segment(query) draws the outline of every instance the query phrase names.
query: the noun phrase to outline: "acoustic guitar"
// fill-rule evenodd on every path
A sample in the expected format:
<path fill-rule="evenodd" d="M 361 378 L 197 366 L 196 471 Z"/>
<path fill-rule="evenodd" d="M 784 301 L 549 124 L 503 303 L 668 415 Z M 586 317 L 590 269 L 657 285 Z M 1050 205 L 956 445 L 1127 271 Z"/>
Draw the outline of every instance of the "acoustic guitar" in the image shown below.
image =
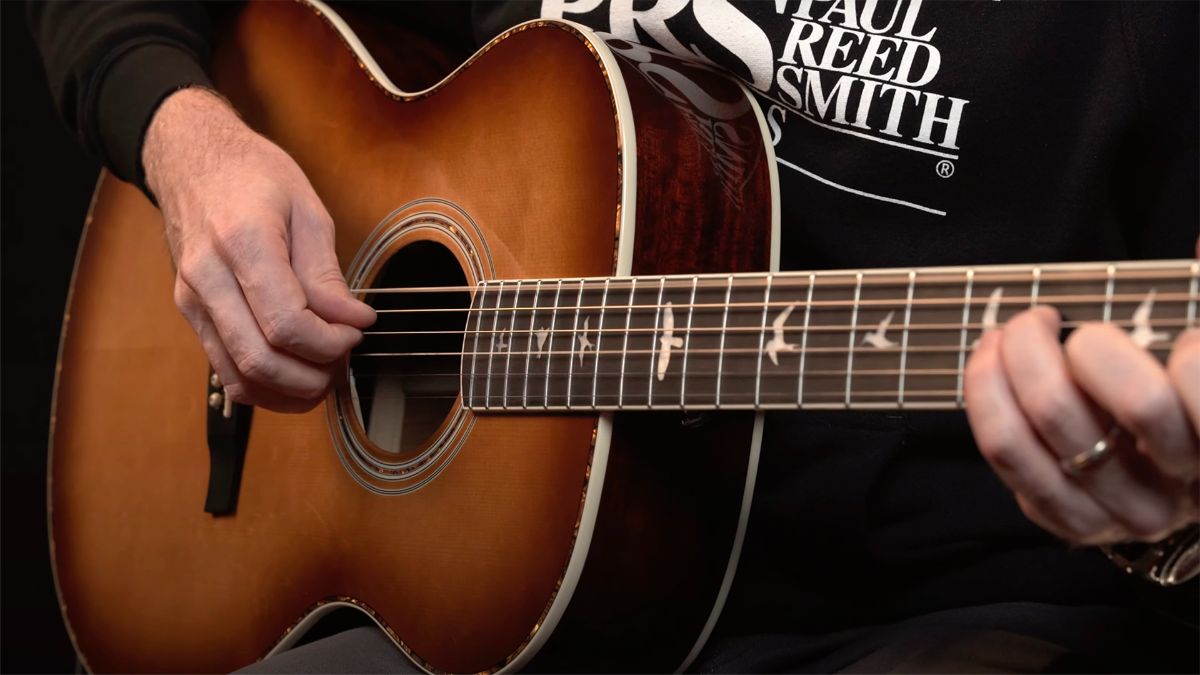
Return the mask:
<path fill-rule="evenodd" d="M 561 22 L 535 21 L 507 30 L 430 90 L 402 92 L 341 18 L 318 2 L 250 4 L 224 32 L 214 57 L 215 82 L 252 125 L 294 155 L 337 222 L 337 249 L 351 287 L 376 307 L 380 319 L 349 359 L 344 381 L 314 412 L 289 416 L 229 404 L 172 298 L 173 272 L 158 211 L 136 188 L 103 174 L 96 191 L 64 321 L 53 418 L 49 501 L 52 556 L 63 614 L 83 663 L 90 671 L 229 671 L 291 645 L 325 612 L 348 605 L 366 613 L 420 666 L 432 672 L 521 670 L 668 671 L 690 664 L 714 626 L 735 573 L 754 488 L 765 409 L 957 409 L 963 406 L 963 366 L 980 333 L 1033 304 L 1061 306 L 1071 325 L 1096 319 L 1125 327 L 1146 348 L 1163 357 L 1177 332 L 1196 324 L 1200 267 L 1197 260 L 778 273 L 779 201 L 775 161 L 761 110 L 740 84 L 663 54 Z"/>

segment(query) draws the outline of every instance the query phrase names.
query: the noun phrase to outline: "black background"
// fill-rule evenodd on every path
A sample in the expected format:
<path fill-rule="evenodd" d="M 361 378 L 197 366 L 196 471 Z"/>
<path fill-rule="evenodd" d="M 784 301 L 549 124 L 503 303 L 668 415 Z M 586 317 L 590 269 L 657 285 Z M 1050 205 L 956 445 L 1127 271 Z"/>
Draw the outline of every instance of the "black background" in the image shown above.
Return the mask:
<path fill-rule="evenodd" d="M 0 1 L 0 149 L 3 158 L 0 185 L 0 347 L 2 354 L 0 400 L 0 611 L 0 669 L 4 672 L 72 672 L 75 668 L 74 653 L 59 614 L 49 563 L 46 504 L 46 461 L 53 379 L 61 320 L 75 252 L 99 165 L 76 146 L 54 109 L 36 50 L 26 24 L 23 3 Z"/>

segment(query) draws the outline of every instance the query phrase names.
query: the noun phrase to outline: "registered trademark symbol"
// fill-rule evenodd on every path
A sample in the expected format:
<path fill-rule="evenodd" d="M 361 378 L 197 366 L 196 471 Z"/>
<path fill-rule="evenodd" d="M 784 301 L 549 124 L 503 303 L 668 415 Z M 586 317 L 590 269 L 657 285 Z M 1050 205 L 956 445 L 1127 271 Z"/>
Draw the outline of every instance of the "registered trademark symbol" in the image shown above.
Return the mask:
<path fill-rule="evenodd" d="M 943 178 L 949 178 L 955 173 L 955 165 L 950 160 L 941 160 L 936 165 L 935 170 L 938 175 Z"/>

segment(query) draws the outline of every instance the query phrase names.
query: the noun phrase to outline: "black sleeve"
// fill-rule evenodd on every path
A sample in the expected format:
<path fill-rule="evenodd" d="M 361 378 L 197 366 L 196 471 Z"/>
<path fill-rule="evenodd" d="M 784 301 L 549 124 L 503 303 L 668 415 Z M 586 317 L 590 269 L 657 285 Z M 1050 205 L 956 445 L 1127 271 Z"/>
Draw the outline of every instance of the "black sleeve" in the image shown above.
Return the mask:
<path fill-rule="evenodd" d="M 211 86 L 205 70 L 210 54 L 210 21 L 206 10 L 199 2 L 42 2 L 35 0 L 28 5 L 28 18 L 33 35 L 41 53 L 52 94 L 62 117 L 81 143 L 118 176 L 146 190 L 141 158 L 142 138 L 156 108 L 170 93 L 190 85 Z"/>

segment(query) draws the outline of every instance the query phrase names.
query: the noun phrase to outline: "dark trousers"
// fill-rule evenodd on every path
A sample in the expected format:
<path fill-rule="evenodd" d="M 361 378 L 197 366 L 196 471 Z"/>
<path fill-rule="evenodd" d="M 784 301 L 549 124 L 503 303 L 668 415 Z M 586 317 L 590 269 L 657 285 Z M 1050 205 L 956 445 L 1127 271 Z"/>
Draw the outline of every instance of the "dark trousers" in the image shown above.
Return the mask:
<path fill-rule="evenodd" d="M 778 634 L 713 638 L 690 670 L 701 673 L 814 672 L 877 673 L 896 672 L 951 673 L 1009 672 L 1014 673 L 1069 672 L 1199 672 L 1196 627 L 1164 622 L 1134 611 L 1104 606 L 1063 606 L 1032 603 L 1008 603 L 946 610 L 887 625 L 869 626 L 819 635 Z M 307 643 L 240 670 L 245 673 L 415 673 L 420 672 L 375 626 L 361 626 Z"/>

